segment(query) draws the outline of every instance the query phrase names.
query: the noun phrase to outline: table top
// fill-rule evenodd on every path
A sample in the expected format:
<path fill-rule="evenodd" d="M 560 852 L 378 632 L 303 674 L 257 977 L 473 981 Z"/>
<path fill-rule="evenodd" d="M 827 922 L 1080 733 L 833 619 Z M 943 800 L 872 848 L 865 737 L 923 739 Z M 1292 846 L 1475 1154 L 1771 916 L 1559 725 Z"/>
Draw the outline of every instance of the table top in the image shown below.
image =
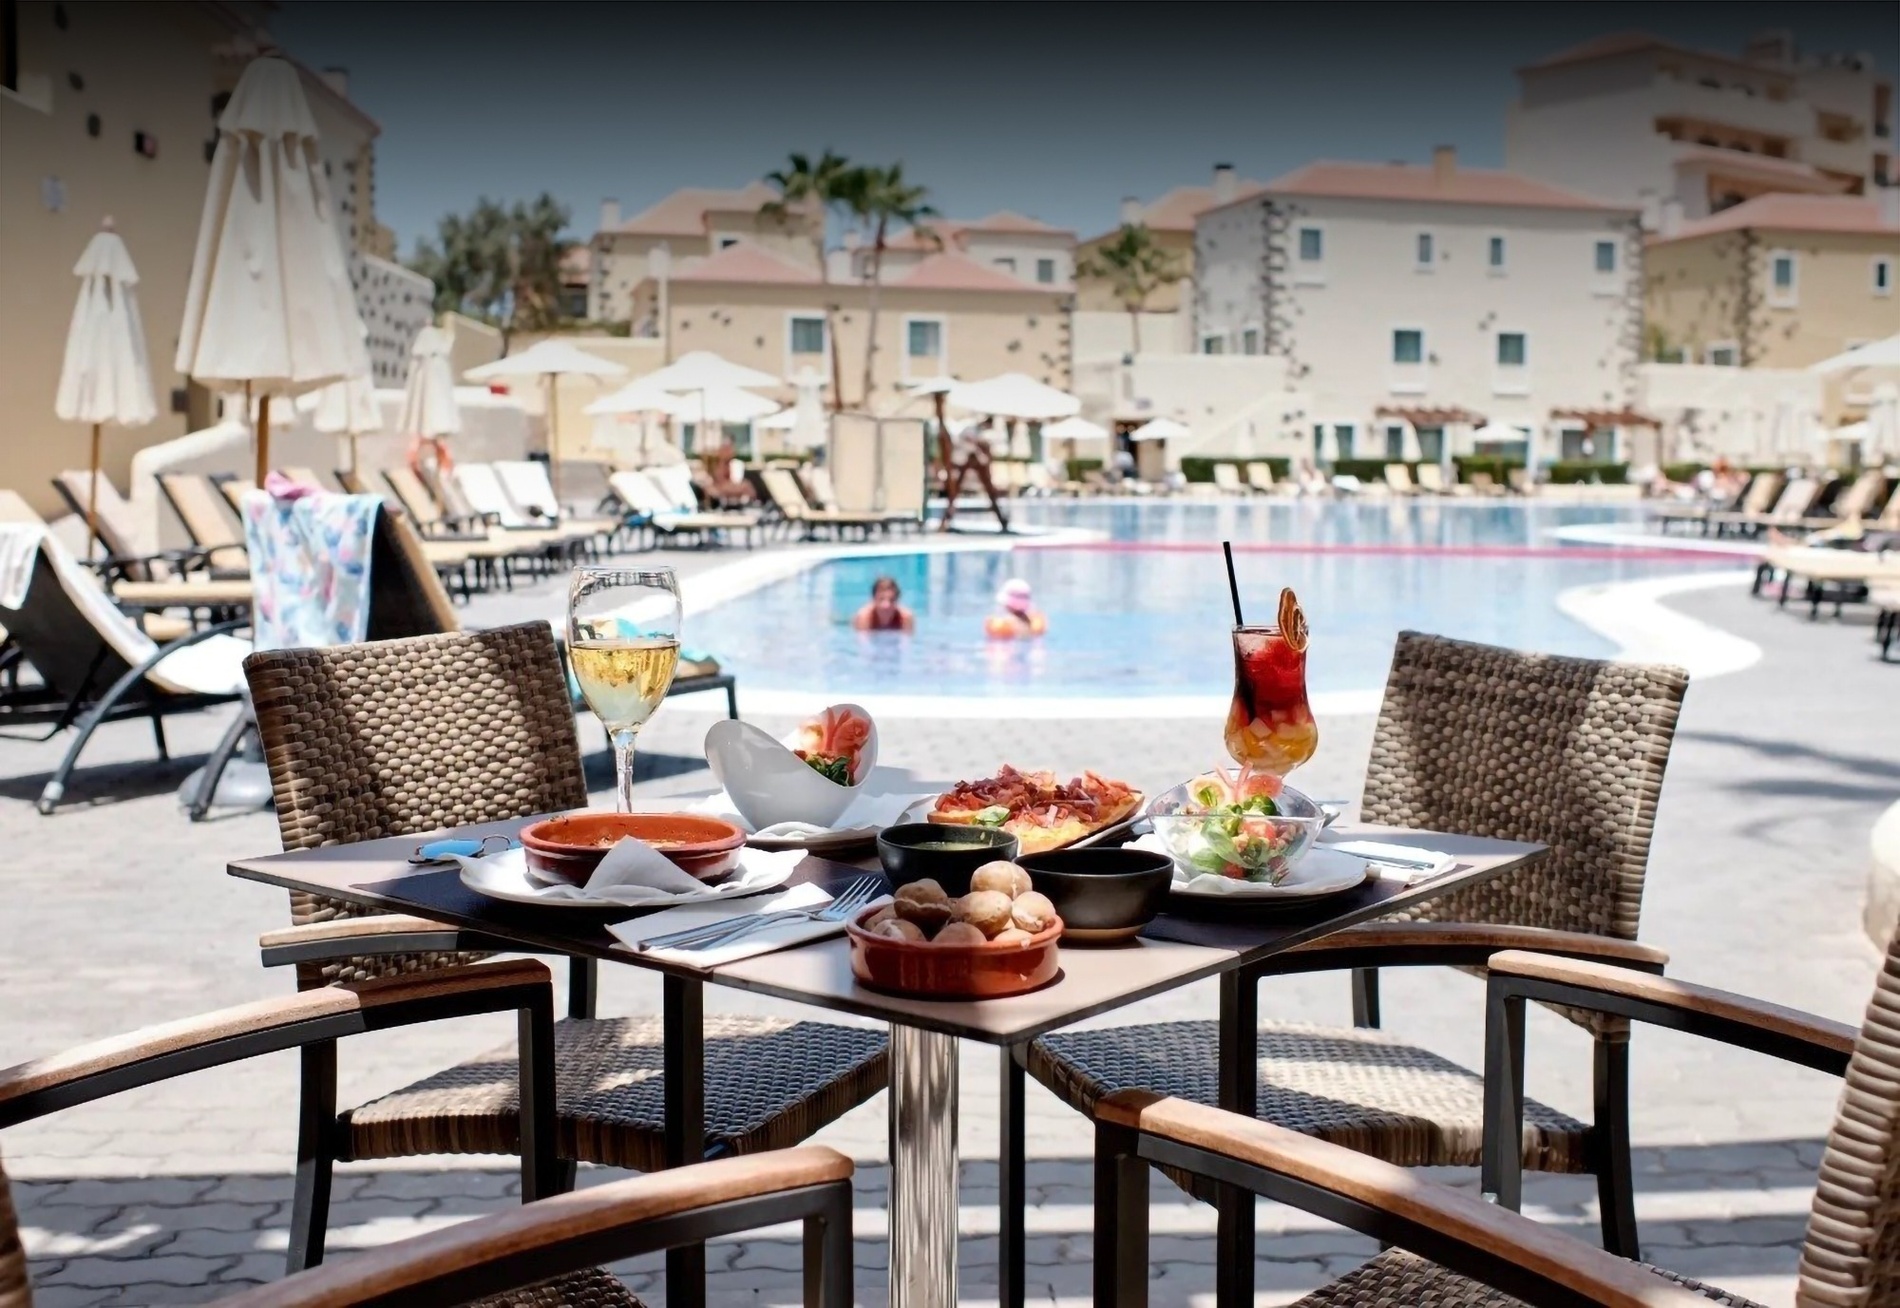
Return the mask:
<path fill-rule="evenodd" d="M 1369 826 L 1340 827 L 1338 836 L 1368 838 L 1445 852 L 1459 860 L 1452 870 L 1416 885 L 1373 879 L 1354 890 L 1243 920 L 1187 918 L 1165 913 L 1130 944 L 1113 947 L 1063 946 L 1058 979 L 1030 994 L 977 1001 L 941 1001 L 879 992 L 860 985 L 851 972 L 848 942 L 841 936 L 710 968 L 632 951 L 605 930 L 608 923 L 640 916 L 633 911 L 535 907 L 491 900 L 462 886 L 457 869 L 408 863 L 418 845 L 446 836 L 512 835 L 534 817 L 438 832 L 236 860 L 227 869 L 237 877 L 428 918 L 509 941 L 526 950 L 588 956 L 993 1044 L 1017 1043 L 1181 985 L 1266 959 L 1319 937 L 1489 879 L 1548 856 L 1542 845 Z M 791 878 L 831 886 L 864 875 L 864 867 L 808 856 Z"/>

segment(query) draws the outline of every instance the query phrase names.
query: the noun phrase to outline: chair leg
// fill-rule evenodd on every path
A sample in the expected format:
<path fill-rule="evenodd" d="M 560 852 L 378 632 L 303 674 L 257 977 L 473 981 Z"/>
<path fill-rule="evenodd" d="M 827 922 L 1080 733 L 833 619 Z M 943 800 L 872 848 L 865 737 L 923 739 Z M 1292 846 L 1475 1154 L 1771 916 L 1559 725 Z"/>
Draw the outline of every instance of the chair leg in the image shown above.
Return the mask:
<path fill-rule="evenodd" d="M 1598 1036 L 1594 1043 L 1594 1128 L 1592 1132 L 1604 1247 L 1607 1251 L 1629 1259 L 1639 1258 L 1639 1235 L 1634 1211 L 1629 1112 L 1629 1044 L 1626 1032 L 1610 1037 Z"/>
<path fill-rule="evenodd" d="M 169 761 L 170 757 L 163 716 L 160 712 L 155 710 L 150 718 L 157 755 L 160 761 Z"/>
<path fill-rule="evenodd" d="M 1521 996 L 1499 997 L 1494 995 L 1487 1001 L 1484 1082 L 1484 1135 L 1481 1151 L 1481 1194 L 1493 1197 L 1499 1205 L 1514 1211 L 1521 1209 L 1523 1089 L 1526 1002 Z"/>
<path fill-rule="evenodd" d="M 1251 1119 L 1257 1111 L 1258 1045 L 1258 977 L 1244 970 L 1227 972 L 1220 977 L 1218 1106 Z M 1224 1184 L 1218 1189 L 1216 1308 L 1250 1308 L 1254 1300 L 1255 1219 L 1257 1202 L 1253 1192 Z"/>
<path fill-rule="evenodd" d="M 579 1019 L 595 1018 L 598 986 L 598 962 L 592 958 L 571 956 L 568 965 L 568 1017 Z"/>
<path fill-rule="evenodd" d="M 1380 983 L 1378 968 L 1356 968 L 1351 970 L 1351 991 L 1354 1028 L 1379 1028 L 1381 1024 Z"/>
<path fill-rule="evenodd" d="M 320 1264 L 324 1257 L 337 1129 L 335 1103 L 336 1095 L 337 1053 L 335 1040 L 325 1040 L 301 1047 L 298 1153 L 286 1270 L 289 1275 Z"/>
<path fill-rule="evenodd" d="M 663 977 L 664 1146 L 666 1166 L 673 1167 L 703 1160 L 705 1150 L 703 1014 L 703 983 L 674 976 Z M 706 1246 L 702 1243 L 670 1249 L 665 1258 L 665 1299 L 670 1308 L 705 1308 Z"/>
<path fill-rule="evenodd" d="M 1002 1308 L 1023 1308 L 1026 1292 L 1025 1211 L 1026 1193 L 1025 1067 L 1018 1059 L 1027 1057 L 1027 1046 L 1002 1046 L 1001 1051 L 999 1170 L 999 1302 Z"/>
<path fill-rule="evenodd" d="M 823 1215 L 805 1219 L 803 1235 L 804 1308 L 850 1308 L 854 1298 L 853 1198 L 850 1186 L 841 1182 Z"/>
<path fill-rule="evenodd" d="M 1138 1156 L 1136 1135 L 1124 1128 L 1099 1122 L 1096 1129 L 1094 1236 L 1094 1308 L 1145 1308 L 1148 1296 L 1149 1197 L 1148 1168 Z"/>

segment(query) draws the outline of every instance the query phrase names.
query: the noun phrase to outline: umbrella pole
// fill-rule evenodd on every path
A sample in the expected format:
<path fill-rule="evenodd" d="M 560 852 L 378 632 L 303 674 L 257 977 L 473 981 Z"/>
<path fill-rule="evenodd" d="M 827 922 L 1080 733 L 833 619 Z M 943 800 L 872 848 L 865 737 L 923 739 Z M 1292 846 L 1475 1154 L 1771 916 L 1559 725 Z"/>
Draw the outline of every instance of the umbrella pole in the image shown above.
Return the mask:
<path fill-rule="evenodd" d="M 558 463 L 558 420 L 556 374 L 544 374 L 547 393 L 549 464 L 550 485 L 554 495 L 557 521 L 561 511 Z"/>
<path fill-rule="evenodd" d="M 269 466 L 269 447 L 270 397 L 267 393 L 258 397 L 255 421 L 255 485 L 260 489 L 264 488 Z M 246 388 L 247 406 L 251 396 L 251 385 L 247 381 Z"/>
<path fill-rule="evenodd" d="M 98 522 L 96 509 L 98 481 L 101 475 L 101 424 L 96 422 L 91 425 L 91 472 L 88 488 L 87 518 L 89 535 L 88 542 L 89 557 L 96 552 L 99 544 Z"/>

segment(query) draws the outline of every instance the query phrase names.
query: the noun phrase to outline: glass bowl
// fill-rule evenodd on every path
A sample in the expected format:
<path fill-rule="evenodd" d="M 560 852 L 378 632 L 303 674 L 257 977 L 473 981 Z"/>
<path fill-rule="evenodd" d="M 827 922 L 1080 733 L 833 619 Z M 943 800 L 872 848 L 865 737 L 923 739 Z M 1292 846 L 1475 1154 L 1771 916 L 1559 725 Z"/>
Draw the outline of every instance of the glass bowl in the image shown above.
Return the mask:
<path fill-rule="evenodd" d="M 1326 816 L 1319 804 L 1291 786 L 1283 786 L 1273 799 L 1275 814 L 1211 812 L 1190 793 L 1191 783 L 1183 783 L 1155 797 L 1148 805 L 1146 818 L 1184 876 L 1215 875 L 1276 886 L 1308 851 L 1326 823 Z"/>

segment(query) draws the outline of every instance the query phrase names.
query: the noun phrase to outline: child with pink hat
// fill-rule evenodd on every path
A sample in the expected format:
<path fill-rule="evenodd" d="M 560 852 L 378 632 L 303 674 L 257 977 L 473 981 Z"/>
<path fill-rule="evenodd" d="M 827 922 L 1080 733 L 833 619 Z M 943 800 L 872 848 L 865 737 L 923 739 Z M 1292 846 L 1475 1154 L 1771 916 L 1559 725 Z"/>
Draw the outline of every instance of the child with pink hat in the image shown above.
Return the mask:
<path fill-rule="evenodd" d="M 996 602 L 1000 611 L 989 616 L 985 622 L 985 631 L 988 636 L 999 639 L 1040 636 L 1047 630 L 1046 617 L 1033 607 L 1033 594 L 1029 583 L 1023 578 L 1010 578 L 997 593 Z"/>

